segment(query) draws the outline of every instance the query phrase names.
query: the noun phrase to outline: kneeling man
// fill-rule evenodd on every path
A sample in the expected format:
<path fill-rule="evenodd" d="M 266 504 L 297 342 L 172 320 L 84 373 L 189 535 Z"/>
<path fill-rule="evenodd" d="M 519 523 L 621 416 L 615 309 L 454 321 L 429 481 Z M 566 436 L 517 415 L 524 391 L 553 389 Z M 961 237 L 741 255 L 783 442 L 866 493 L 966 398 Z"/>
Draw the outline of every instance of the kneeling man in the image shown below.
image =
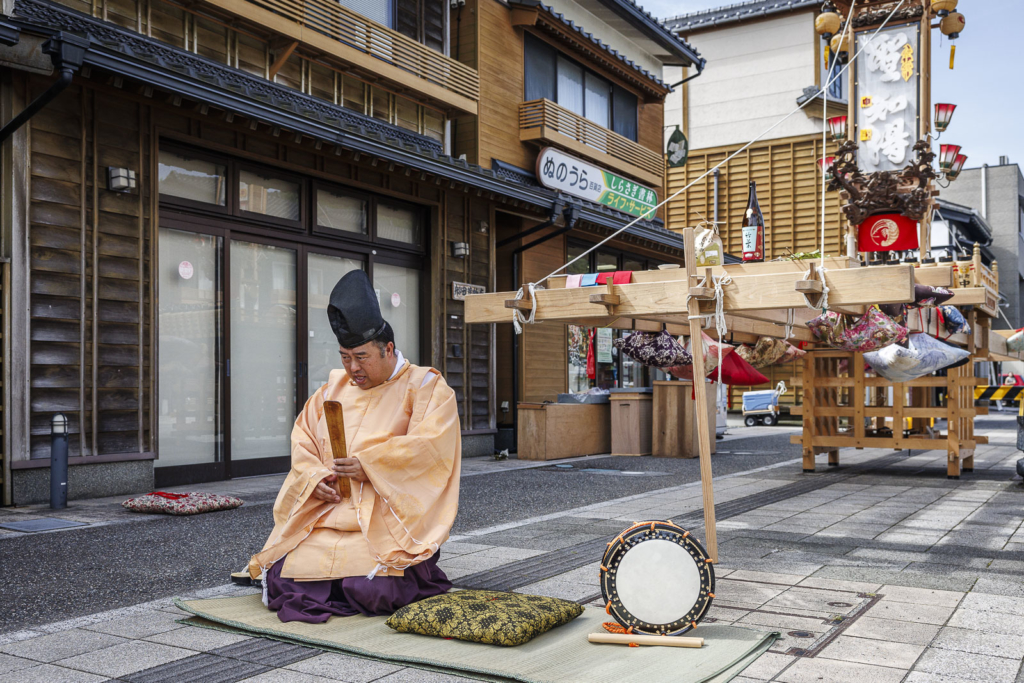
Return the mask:
<path fill-rule="evenodd" d="M 274 506 L 275 526 L 263 550 L 250 560 L 249 576 L 263 578 L 264 602 L 284 621 L 324 622 L 332 616 L 389 614 L 406 604 L 448 591 L 452 584 L 437 566 L 440 545 L 446 541 L 457 512 L 461 455 L 460 429 L 455 394 L 435 369 L 411 365 L 394 346 L 394 332 L 381 316 L 377 297 L 364 271 L 346 273 L 332 291 L 327 315 L 339 342 L 343 369 L 331 371 L 329 381 L 309 398 L 296 421 L 291 438 L 291 468 Z M 342 403 L 348 458 L 334 460 L 323 405 L 328 399 Z M 352 495 L 342 498 L 334 485 L 340 476 L 350 480 Z"/>

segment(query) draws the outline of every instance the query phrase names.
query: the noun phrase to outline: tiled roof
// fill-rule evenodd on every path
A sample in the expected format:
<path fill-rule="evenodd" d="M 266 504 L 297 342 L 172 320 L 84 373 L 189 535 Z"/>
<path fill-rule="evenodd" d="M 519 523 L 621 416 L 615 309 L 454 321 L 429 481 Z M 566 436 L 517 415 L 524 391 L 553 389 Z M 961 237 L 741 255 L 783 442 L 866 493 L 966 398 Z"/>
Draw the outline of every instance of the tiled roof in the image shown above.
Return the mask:
<path fill-rule="evenodd" d="M 549 6 L 544 4 L 539 0 L 509 0 L 509 5 L 531 8 L 537 8 L 573 30 L 585 40 L 593 44 L 603 51 L 659 86 L 665 88 L 670 87 L 657 76 L 648 71 L 611 47 L 589 32 Z"/>
<path fill-rule="evenodd" d="M 721 26 L 727 24 L 763 17 L 793 10 L 820 6 L 822 0 L 749 0 L 745 2 L 737 3 L 713 9 L 666 18 L 663 23 L 673 31 L 683 33 L 697 29 Z"/>
<path fill-rule="evenodd" d="M 663 22 L 631 0 L 597 0 L 607 7 L 635 25 L 649 37 L 662 45 L 676 55 L 684 58 L 697 67 L 698 71 L 702 70 L 707 62 L 701 57 L 698 51 Z"/>

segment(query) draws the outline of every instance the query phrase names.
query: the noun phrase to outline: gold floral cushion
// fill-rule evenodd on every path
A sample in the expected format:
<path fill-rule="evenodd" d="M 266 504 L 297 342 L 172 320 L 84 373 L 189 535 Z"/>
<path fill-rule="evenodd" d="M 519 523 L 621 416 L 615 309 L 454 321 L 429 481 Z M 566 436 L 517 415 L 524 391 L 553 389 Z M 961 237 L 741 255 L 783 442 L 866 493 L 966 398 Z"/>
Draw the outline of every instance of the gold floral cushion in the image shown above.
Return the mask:
<path fill-rule="evenodd" d="M 428 598 L 400 608 L 385 622 L 390 628 L 403 633 L 415 633 L 503 646 L 520 645 L 553 628 L 567 623 L 582 614 L 584 608 L 577 603 L 555 598 L 506 592 L 475 590 L 463 590 Z"/>

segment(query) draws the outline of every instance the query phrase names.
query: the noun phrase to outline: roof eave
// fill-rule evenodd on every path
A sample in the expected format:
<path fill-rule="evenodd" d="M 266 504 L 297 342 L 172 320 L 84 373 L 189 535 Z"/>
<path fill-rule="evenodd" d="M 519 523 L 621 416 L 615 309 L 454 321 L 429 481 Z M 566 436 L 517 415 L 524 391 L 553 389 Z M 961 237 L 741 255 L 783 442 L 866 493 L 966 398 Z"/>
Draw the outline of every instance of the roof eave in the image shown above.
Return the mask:
<path fill-rule="evenodd" d="M 707 61 L 693 48 L 650 14 L 644 12 L 629 0 L 597 0 L 603 5 L 634 26 L 650 39 L 662 46 L 670 55 L 678 58 L 679 62 L 665 62 L 671 66 L 695 66 L 702 71 Z"/>

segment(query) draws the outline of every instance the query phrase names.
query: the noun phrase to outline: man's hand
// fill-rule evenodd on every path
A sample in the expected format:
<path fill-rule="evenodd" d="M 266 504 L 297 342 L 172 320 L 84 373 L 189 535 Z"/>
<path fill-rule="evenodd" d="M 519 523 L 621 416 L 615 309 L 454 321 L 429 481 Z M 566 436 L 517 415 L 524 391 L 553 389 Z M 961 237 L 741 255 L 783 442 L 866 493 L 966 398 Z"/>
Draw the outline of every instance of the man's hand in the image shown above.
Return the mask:
<path fill-rule="evenodd" d="M 331 474 L 326 477 L 317 485 L 312 494 L 313 497 L 326 502 L 333 503 L 340 503 L 341 499 L 337 491 L 331 486 L 337 479 L 337 475 Z"/>
<path fill-rule="evenodd" d="M 358 482 L 365 482 L 369 480 L 357 458 L 345 458 L 341 459 L 335 459 L 333 470 L 337 474 Z"/>

